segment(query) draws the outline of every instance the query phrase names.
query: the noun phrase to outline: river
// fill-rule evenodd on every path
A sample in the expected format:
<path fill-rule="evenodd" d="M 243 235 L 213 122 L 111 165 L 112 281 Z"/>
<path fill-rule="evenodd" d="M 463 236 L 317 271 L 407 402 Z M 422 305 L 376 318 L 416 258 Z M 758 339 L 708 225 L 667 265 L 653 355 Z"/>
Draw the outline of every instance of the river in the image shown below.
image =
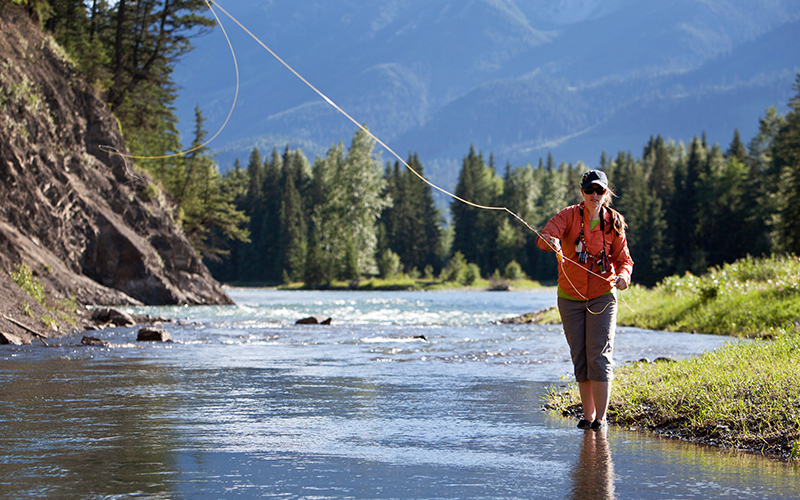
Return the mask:
<path fill-rule="evenodd" d="M 127 311 L 175 318 L 164 326 L 176 341 L 158 344 L 136 342 L 136 328 L 109 328 L 92 334 L 111 343 L 106 347 L 79 347 L 80 336 L 61 339 L 61 346 L 0 346 L 0 451 L 0 498 L 279 498 L 284 499 L 373 498 L 504 498 L 659 499 L 698 498 L 795 499 L 800 497 L 800 473 L 787 464 L 612 427 L 606 433 L 577 430 L 573 421 L 541 410 L 544 394 L 570 382 L 571 365 L 560 326 L 495 324 L 497 320 L 555 305 L 554 292 L 290 292 L 256 289 L 230 289 L 237 306 L 132 308 Z M 617 335 L 616 363 L 659 356 L 688 357 L 733 340 L 720 337 L 620 328 Z M 332 325 L 294 325 L 296 319 L 313 315 L 333 318 Z"/>

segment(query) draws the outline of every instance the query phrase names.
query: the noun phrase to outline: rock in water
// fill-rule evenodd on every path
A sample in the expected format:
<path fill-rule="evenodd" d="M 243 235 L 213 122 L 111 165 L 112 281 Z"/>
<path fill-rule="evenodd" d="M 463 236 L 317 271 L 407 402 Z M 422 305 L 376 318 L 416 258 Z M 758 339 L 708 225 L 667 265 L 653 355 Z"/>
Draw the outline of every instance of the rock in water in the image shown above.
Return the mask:
<path fill-rule="evenodd" d="M 26 344 L 22 338 L 10 333 L 0 332 L 0 344 L 17 345 L 21 345 Z"/>
<path fill-rule="evenodd" d="M 84 336 L 81 341 L 81 345 L 88 346 L 99 346 L 104 347 L 109 345 L 109 343 L 100 339 L 93 337 L 88 336 Z"/>
<path fill-rule="evenodd" d="M 170 333 L 166 330 L 162 329 L 150 328 L 144 328 L 139 330 L 137 337 L 138 342 L 139 341 L 166 342 L 171 342 L 172 341 Z"/>
<path fill-rule="evenodd" d="M 332 321 L 331 317 L 326 318 L 318 316 L 309 317 L 297 320 L 295 324 L 311 324 L 330 325 Z"/>
<path fill-rule="evenodd" d="M 111 323 L 117 326 L 132 326 L 136 324 L 136 321 L 128 314 L 113 308 L 100 308 L 93 311 L 92 315 L 92 319 L 101 323 Z"/>

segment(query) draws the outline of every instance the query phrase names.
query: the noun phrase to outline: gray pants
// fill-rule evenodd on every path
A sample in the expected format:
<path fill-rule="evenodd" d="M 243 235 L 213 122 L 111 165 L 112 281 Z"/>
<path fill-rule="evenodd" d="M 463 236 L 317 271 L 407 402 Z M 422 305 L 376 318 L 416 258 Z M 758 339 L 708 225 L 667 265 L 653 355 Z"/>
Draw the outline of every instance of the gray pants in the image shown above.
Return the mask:
<path fill-rule="evenodd" d="M 588 380 L 600 382 L 610 382 L 613 378 L 613 347 L 616 324 L 617 303 L 614 294 L 609 294 L 587 301 L 572 301 L 558 297 L 558 306 L 567 341 L 570 348 L 576 380 L 581 383 Z"/>

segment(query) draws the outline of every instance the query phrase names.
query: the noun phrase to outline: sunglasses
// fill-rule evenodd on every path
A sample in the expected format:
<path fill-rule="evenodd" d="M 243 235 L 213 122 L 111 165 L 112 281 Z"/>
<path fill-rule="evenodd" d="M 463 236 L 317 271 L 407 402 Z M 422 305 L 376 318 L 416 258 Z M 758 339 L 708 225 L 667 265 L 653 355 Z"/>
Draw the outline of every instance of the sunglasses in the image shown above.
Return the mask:
<path fill-rule="evenodd" d="M 602 187 L 597 185 L 590 185 L 590 186 L 584 189 L 583 190 L 584 193 L 590 195 L 596 193 L 600 195 L 601 195 L 605 194 L 606 190 Z"/>

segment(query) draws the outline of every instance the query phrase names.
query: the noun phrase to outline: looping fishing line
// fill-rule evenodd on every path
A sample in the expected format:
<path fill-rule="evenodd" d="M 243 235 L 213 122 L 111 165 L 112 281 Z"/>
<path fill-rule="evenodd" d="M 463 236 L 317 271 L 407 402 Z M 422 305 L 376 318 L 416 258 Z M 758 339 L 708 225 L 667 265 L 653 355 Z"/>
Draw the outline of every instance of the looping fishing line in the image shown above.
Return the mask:
<path fill-rule="evenodd" d="M 414 169 L 397 153 L 363 125 L 356 120 L 330 98 L 318 89 L 298 72 L 237 19 L 214 0 L 206 0 L 207 5 L 212 3 L 233 22 L 237 25 L 257 43 L 300 80 L 326 102 L 381 146 L 393 156 L 418 178 L 433 188 L 465 204 L 478 209 L 497 211 L 505 211 L 546 242 L 552 251 L 556 250 L 555 246 L 539 232 L 517 214 L 506 207 L 500 207 L 481 205 L 462 198 L 438 186 L 427 179 Z M 587 269 L 589 273 L 615 285 L 613 277 L 607 278 L 599 274 Z M 562 255 L 562 267 L 565 260 L 583 268 L 575 261 Z M 584 299 L 588 302 L 588 298 L 582 297 Z M 587 310 L 592 313 L 589 309 L 587 304 Z"/>
<path fill-rule="evenodd" d="M 300 80 L 326 102 L 354 124 L 393 156 L 418 178 L 433 188 L 456 200 L 478 209 L 497 211 L 503 211 L 509 214 L 538 236 L 544 240 L 551 250 L 556 251 L 555 246 L 539 232 L 517 214 L 506 207 L 487 206 L 475 203 L 460 197 L 444 189 L 433 183 L 411 167 L 404 159 L 378 137 L 351 116 L 331 99 L 307 80 L 237 19 L 214 0 L 205 0 L 206 5 L 212 13 L 223 33 L 231 51 L 236 73 L 236 89 L 232 105 L 225 120 L 220 128 L 212 137 L 202 144 L 191 149 L 178 153 L 159 156 L 140 156 L 126 155 L 118 152 L 109 146 L 100 146 L 102 150 L 110 151 L 124 158 L 139 159 L 161 159 L 184 155 L 202 148 L 214 140 L 227 125 L 237 101 L 239 90 L 239 70 L 234 48 L 226 31 L 212 5 L 213 4 L 233 22 L 237 25 L 257 43 Z M 583 268 L 575 261 L 562 255 L 560 264 L 563 272 L 564 260 Z M 587 269 L 587 272 L 611 283 L 614 278 L 607 278 L 599 274 Z M 588 298 L 581 296 L 587 300 L 587 310 L 591 312 L 588 307 Z"/>
<path fill-rule="evenodd" d="M 227 125 L 231 117 L 238 99 L 240 84 L 239 69 L 237 60 L 233 46 L 228 34 L 216 13 L 210 4 L 209 0 L 205 0 L 206 5 L 213 15 L 223 34 L 230 49 L 233 61 L 236 79 L 235 91 L 233 101 L 226 117 L 222 125 L 216 133 L 205 142 L 188 150 L 170 154 L 151 156 L 141 156 L 122 153 L 111 146 L 103 145 L 98 146 L 100 149 L 107 152 L 124 158 L 137 159 L 163 159 L 186 155 L 202 148 L 206 146 L 214 140 L 224 129 Z"/>

